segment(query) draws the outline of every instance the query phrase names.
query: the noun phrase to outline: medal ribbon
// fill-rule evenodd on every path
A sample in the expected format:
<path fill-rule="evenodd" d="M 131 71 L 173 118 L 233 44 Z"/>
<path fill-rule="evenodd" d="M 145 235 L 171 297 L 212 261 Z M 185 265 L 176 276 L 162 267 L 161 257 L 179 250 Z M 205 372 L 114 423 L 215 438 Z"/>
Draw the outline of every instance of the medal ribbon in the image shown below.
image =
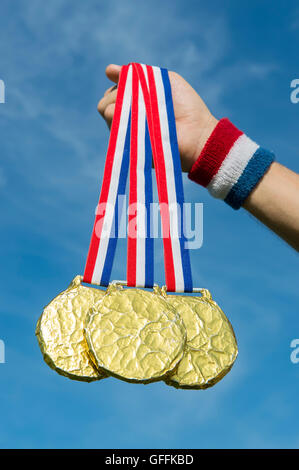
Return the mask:
<path fill-rule="evenodd" d="M 181 169 L 170 83 L 167 70 L 135 63 L 122 67 L 105 166 L 102 188 L 83 279 L 84 282 L 97 284 L 105 286 L 109 284 L 118 233 L 111 234 L 118 211 L 116 203 L 118 194 L 124 194 L 128 170 L 128 165 L 130 160 L 130 181 L 128 223 L 127 282 L 128 286 L 152 287 L 154 282 L 153 269 L 153 241 L 150 228 L 151 216 L 150 206 L 152 198 L 151 164 L 153 155 L 156 173 L 162 228 L 166 283 L 168 291 L 185 292 L 192 291 L 192 280 L 189 253 L 185 245 L 183 204 L 184 198 Z"/>
<path fill-rule="evenodd" d="M 178 147 L 174 112 L 168 71 L 157 67 L 147 66 L 140 64 L 132 64 L 138 73 L 139 78 L 144 98 L 155 167 L 161 216 L 164 251 L 164 261 L 167 290 L 175 292 L 192 292 L 192 279 L 189 252 L 185 245 L 186 241 L 184 233 L 184 198 L 181 167 Z"/>
<path fill-rule="evenodd" d="M 128 223 L 127 269 L 127 286 L 149 287 L 153 287 L 153 239 L 151 236 L 151 214 L 152 192 L 152 155 L 147 125 L 145 105 L 138 77 L 137 69 L 133 68 L 131 122 L 131 142 L 130 165 L 130 179 L 129 200 Z"/>
<path fill-rule="evenodd" d="M 83 282 L 107 286 L 109 283 L 116 246 L 118 233 L 117 227 L 113 235 L 113 229 L 118 226 L 116 218 L 118 213 L 117 206 L 117 195 L 124 194 L 128 171 L 130 148 L 130 115 L 132 88 L 132 66 L 127 65 L 122 67 L 118 87 L 114 116 L 111 129 L 106 159 L 102 186 L 92 234 L 83 278 Z"/>

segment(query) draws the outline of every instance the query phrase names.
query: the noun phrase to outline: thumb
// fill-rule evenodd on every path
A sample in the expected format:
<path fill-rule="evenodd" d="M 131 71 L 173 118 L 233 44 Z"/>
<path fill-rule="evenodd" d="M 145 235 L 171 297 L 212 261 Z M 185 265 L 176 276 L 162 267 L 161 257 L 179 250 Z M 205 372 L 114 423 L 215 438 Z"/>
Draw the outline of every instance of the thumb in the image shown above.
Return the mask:
<path fill-rule="evenodd" d="M 115 83 L 118 83 L 121 70 L 121 66 L 113 64 L 111 64 L 107 66 L 106 70 L 106 74 L 109 79 Z"/>

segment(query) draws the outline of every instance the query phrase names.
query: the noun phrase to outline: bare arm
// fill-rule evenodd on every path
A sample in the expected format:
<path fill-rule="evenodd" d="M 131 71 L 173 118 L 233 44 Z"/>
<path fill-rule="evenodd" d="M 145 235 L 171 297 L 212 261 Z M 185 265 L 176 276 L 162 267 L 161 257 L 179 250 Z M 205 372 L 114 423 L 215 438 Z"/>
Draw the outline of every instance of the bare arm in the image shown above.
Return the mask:
<path fill-rule="evenodd" d="M 278 163 L 274 162 L 262 179 L 246 200 L 243 207 L 254 216 L 299 252 L 299 175 Z"/>
<path fill-rule="evenodd" d="M 243 207 L 250 213 L 283 239 L 299 252 L 299 175 L 279 164 L 274 162 L 244 203 Z M 188 172 L 200 154 L 208 138 L 219 121 L 211 113 L 199 95 L 181 76 L 174 72 L 169 73 L 172 91 L 179 147 L 181 158 L 182 170 Z M 110 128 L 114 112 L 117 91 L 112 86 L 105 93 L 103 98 L 99 101 L 98 109 Z M 106 70 L 106 74 L 111 81 L 117 84 L 121 67 L 116 65 L 109 65 Z"/>

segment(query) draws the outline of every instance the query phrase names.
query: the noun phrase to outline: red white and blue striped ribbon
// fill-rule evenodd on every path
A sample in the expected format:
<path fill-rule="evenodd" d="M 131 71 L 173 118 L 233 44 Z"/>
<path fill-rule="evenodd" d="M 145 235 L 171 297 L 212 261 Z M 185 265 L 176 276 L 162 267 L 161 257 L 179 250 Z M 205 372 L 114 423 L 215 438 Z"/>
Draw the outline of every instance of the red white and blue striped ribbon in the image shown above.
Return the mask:
<path fill-rule="evenodd" d="M 130 146 L 130 116 L 132 89 L 132 65 L 122 66 L 119 82 L 113 121 L 112 123 L 101 191 L 88 254 L 83 279 L 84 282 L 106 286 L 109 284 L 118 233 L 115 233 L 116 221 L 117 196 L 125 191 L 128 169 Z"/>
<path fill-rule="evenodd" d="M 137 71 L 134 67 L 133 71 L 131 121 L 131 142 L 130 165 L 130 181 L 129 200 L 128 223 L 127 270 L 127 286 L 152 287 L 154 282 L 153 275 L 153 239 L 151 236 L 151 221 L 152 185 L 152 155 L 147 125 L 145 105 L 138 77 Z"/>
<path fill-rule="evenodd" d="M 122 68 L 110 138 L 99 205 L 100 209 L 104 203 L 104 210 L 96 216 L 83 281 L 105 286 L 109 284 L 117 237 L 117 234 L 112 237 L 113 222 L 117 211 L 116 201 L 117 195 L 124 193 L 128 169 L 128 161 L 130 157 L 130 188 L 129 225 L 127 263 L 127 281 L 129 286 L 152 287 L 154 281 L 153 270 L 153 240 L 150 234 L 150 224 L 151 216 L 150 205 L 152 201 L 151 172 L 152 153 L 154 158 L 159 199 L 164 249 L 164 259 L 167 291 L 188 292 L 192 290 L 192 282 L 189 253 L 185 245 L 183 204 L 184 200 L 181 170 L 170 84 L 167 70 L 140 64 L 132 64 Z"/>
<path fill-rule="evenodd" d="M 168 70 L 157 67 L 147 66 L 141 64 L 133 64 L 138 73 L 145 103 L 154 160 L 156 175 L 160 208 L 164 249 L 164 260 L 167 291 L 179 292 L 192 292 L 192 279 L 189 252 L 185 245 L 186 241 L 184 231 L 184 198 L 181 167 L 177 139 L 174 112 Z"/>

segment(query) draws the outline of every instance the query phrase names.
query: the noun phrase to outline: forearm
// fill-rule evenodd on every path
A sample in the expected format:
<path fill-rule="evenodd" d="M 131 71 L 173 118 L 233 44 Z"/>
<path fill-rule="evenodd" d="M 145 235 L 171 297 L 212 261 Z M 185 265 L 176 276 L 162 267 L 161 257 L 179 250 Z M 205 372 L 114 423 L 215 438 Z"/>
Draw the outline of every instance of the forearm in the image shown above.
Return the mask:
<path fill-rule="evenodd" d="M 189 172 L 189 178 L 206 187 L 212 196 L 223 200 L 235 209 L 243 207 L 293 247 L 299 251 L 299 176 L 290 170 L 275 162 L 273 153 L 261 147 L 249 138 L 226 119 L 222 119 L 218 123 L 207 140 L 198 158 Z"/>
<path fill-rule="evenodd" d="M 299 252 L 299 175 L 286 168 L 278 163 L 273 162 L 269 169 L 245 201 L 243 207 L 254 216 Z"/>
<path fill-rule="evenodd" d="M 223 200 L 235 209 L 244 208 L 288 243 L 299 252 L 299 175 L 274 162 L 274 154 L 255 143 L 227 120 L 217 121 L 212 115 L 203 101 L 195 91 L 184 79 L 174 72 L 169 72 L 176 122 L 177 133 L 183 171 L 188 171 L 189 178 L 207 188 L 212 196 Z M 106 91 L 98 106 L 99 111 L 110 125 L 113 117 L 117 90 L 113 87 Z M 118 82 L 121 66 L 111 65 L 107 67 L 107 75 L 114 83 Z"/>

